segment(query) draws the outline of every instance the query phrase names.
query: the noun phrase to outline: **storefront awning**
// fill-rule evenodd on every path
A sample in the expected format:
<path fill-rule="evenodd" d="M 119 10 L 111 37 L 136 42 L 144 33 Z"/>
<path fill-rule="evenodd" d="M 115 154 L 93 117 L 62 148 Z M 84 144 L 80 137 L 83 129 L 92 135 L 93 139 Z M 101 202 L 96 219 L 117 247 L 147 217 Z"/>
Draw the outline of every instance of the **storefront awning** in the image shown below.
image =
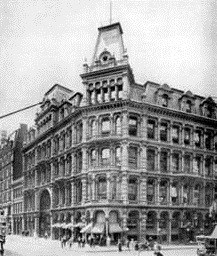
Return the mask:
<path fill-rule="evenodd" d="M 103 233 L 104 229 L 104 223 L 96 223 L 92 230 L 92 233 L 99 234 Z"/>
<path fill-rule="evenodd" d="M 82 228 L 80 232 L 83 233 L 91 233 L 92 227 L 92 222 L 90 223 L 86 226 Z"/>
<path fill-rule="evenodd" d="M 123 232 L 122 228 L 120 227 L 118 223 L 110 223 L 109 226 L 109 233 L 119 233 Z"/>

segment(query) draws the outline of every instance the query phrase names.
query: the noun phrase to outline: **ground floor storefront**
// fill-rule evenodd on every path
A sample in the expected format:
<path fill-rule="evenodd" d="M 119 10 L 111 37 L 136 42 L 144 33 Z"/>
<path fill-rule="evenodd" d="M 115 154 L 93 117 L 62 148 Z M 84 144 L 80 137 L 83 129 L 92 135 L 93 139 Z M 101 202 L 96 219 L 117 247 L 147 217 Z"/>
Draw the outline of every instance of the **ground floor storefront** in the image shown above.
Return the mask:
<path fill-rule="evenodd" d="M 52 210 L 45 212 L 37 212 L 24 215 L 24 229 L 29 231 L 29 235 L 34 235 L 34 233 L 41 237 L 47 236 L 53 239 L 59 239 L 65 235 L 70 238 L 72 235 L 75 241 L 84 237 L 87 241 L 92 234 L 98 242 L 110 236 L 111 243 L 117 243 L 118 239 L 133 239 L 137 241 L 141 241 L 146 239 L 159 240 L 161 243 L 186 242 L 194 241 L 196 236 L 200 234 L 208 234 L 212 231 L 213 224 L 207 213 L 196 212 L 189 210 L 184 211 L 172 210 L 170 211 L 166 210 L 132 209 L 120 209 L 108 207 L 104 208 L 88 209 L 70 209 Z M 20 234 L 22 223 L 21 219 L 14 220 L 14 233 Z"/>
<path fill-rule="evenodd" d="M 144 206 L 138 205 L 122 205 L 118 202 L 112 205 L 104 204 L 99 205 L 97 201 L 93 204 L 79 205 L 73 207 L 66 204 L 52 208 L 53 200 L 50 189 L 42 189 L 38 194 L 36 201 L 36 211 L 23 213 L 23 229 L 28 231 L 30 235 L 36 235 L 42 237 L 50 237 L 53 239 L 59 239 L 64 236 L 73 237 L 74 241 L 84 238 L 87 240 L 93 236 L 98 243 L 105 243 L 108 239 L 112 243 L 117 243 L 119 239 L 132 239 L 141 242 L 147 239 L 158 240 L 162 243 L 190 242 L 195 240 L 196 235 L 203 234 L 210 234 L 213 227 L 212 219 L 209 216 L 208 210 L 183 207 L 182 208 L 176 207 L 148 205 Z M 20 220 L 16 221 L 15 229 L 20 231 Z"/>

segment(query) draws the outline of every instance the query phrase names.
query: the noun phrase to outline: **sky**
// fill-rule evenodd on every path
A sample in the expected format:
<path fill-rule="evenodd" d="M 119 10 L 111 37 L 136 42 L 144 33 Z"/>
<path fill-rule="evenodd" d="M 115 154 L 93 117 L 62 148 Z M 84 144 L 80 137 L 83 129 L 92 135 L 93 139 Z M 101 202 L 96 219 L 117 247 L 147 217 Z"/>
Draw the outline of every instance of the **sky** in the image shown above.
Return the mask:
<path fill-rule="evenodd" d="M 0 1 L 0 115 L 22 108 L 41 101 L 44 95 L 53 85 L 57 83 L 76 91 L 84 92 L 83 85 L 80 76 L 85 57 L 90 64 L 98 33 L 98 27 L 109 24 L 110 16 L 110 1 L 106 0 L 18 0 Z M 191 90 L 194 94 L 217 97 L 217 5 L 215 0 L 149 0 L 138 1 L 124 0 L 112 0 L 112 21 L 121 23 L 125 48 L 127 48 L 130 64 L 133 70 L 136 82 L 144 84 L 147 80 L 162 84 L 166 83 L 172 87 L 186 91 Z M 35 114 L 40 107 L 36 107 L 24 112 L 0 120 L 0 130 L 7 129 L 9 133 L 18 128 L 20 123 L 26 123 L 30 126 L 34 124 Z"/>

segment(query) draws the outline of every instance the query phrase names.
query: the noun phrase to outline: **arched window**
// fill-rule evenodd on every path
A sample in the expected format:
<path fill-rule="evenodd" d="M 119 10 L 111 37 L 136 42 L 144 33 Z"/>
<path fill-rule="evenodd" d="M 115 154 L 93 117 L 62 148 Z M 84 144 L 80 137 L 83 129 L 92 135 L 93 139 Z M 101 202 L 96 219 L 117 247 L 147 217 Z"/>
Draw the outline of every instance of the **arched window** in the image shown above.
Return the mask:
<path fill-rule="evenodd" d="M 121 133 L 121 118 L 118 116 L 115 120 L 115 133 L 116 135 L 120 135 Z"/>
<path fill-rule="evenodd" d="M 99 176 L 98 181 L 97 196 L 99 200 L 102 199 L 106 199 L 107 197 L 107 184 L 106 177 L 100 177 Z"/>
<path fill-rule="evenodd" d="M 104 148 L 103 150 L 102 148 L 101 155 L 101 164 L 104 166 L 108 166 L 110 162 L 110 149 L 108 148 Z"/>
<path fill-rule="evenodd" d="M 90 152 L 90 166 L 94 167 L 95 165 L 96 167 L 96 150 L 94 149 L 93 148 Z"/>
<path fill-rule="evenodd" d="M 94 137 L 96 134 L 96 121 L 95 120 L 91 120 L 90 125 L 90 137 Z"/>
<path fill-rule="evenodd" d="M 110 120 L 107 116 L 106 118 L 103 118 L 101 122 L 101 132 L 102 136 L 107 136 L 109 135 L 111 130 L 110 125 Z"/>
<path fill-rule="evenodd" d="M 138 187 L 138 183 L 136 178 L 130 178 L 128 182 L 128 199 L 134 201 L 138 200 L 137 199 Z"/>

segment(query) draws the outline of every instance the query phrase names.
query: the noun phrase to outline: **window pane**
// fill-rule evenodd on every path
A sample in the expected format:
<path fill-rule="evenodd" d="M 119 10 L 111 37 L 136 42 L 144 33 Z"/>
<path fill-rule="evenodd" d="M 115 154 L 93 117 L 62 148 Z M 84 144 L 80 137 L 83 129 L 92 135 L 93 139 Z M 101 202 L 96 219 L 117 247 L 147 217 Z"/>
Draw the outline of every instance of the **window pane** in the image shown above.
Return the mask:
<path fill-rule="evenodd" d="M 137 136 L 137 132 L 138 126 L 137 128 L 138 124 L 137 119 L 136 117 L 130 117 L 129 120 L 129 135 L 133 136 Z"/>
<path fill-rule="evenodd" d="M 147 130 L 147 135 L 149 139 L 154 139 L 155 137 L 155 122 L 151 120 L 148 121 Z"/>
<path fill-rule="evenodd" d="M 110 120 L 108 119 L 104 119 L 102 122 L 102 132 L 103 134 L 107 134 L 110 133 Z"/>
<path fill-rule="evenodd" d="M 151 172 L 151 171 L 155 171 L 155 151 L 150 149 L 148 150 L 147 151 L 147 170 Z"/>
<path fill-rule="evenodd" d="M 129 163 L 130 167 L 136 168 L 137 166 L 137 148 L 131 147 L 129 149 Z"/>
<path fill-rule="evenodd" d="M 167 156 L 168 156 L 167 152 L 161 152 L 160 155 L 160 171 L 163 172 L 167 172 L 168 171 L 167 168 Z"/>
<path fill-rule="evenodd" d="M 173 143 L 179 143 L 179 127 L 173 127 L 172 130 L 172 139 Z"/>
<path fill-rule="evenodd" d="M 167 141 L 167 124 L 161 124 L 160 127 L 160 140 L 163 141 Z"/>

